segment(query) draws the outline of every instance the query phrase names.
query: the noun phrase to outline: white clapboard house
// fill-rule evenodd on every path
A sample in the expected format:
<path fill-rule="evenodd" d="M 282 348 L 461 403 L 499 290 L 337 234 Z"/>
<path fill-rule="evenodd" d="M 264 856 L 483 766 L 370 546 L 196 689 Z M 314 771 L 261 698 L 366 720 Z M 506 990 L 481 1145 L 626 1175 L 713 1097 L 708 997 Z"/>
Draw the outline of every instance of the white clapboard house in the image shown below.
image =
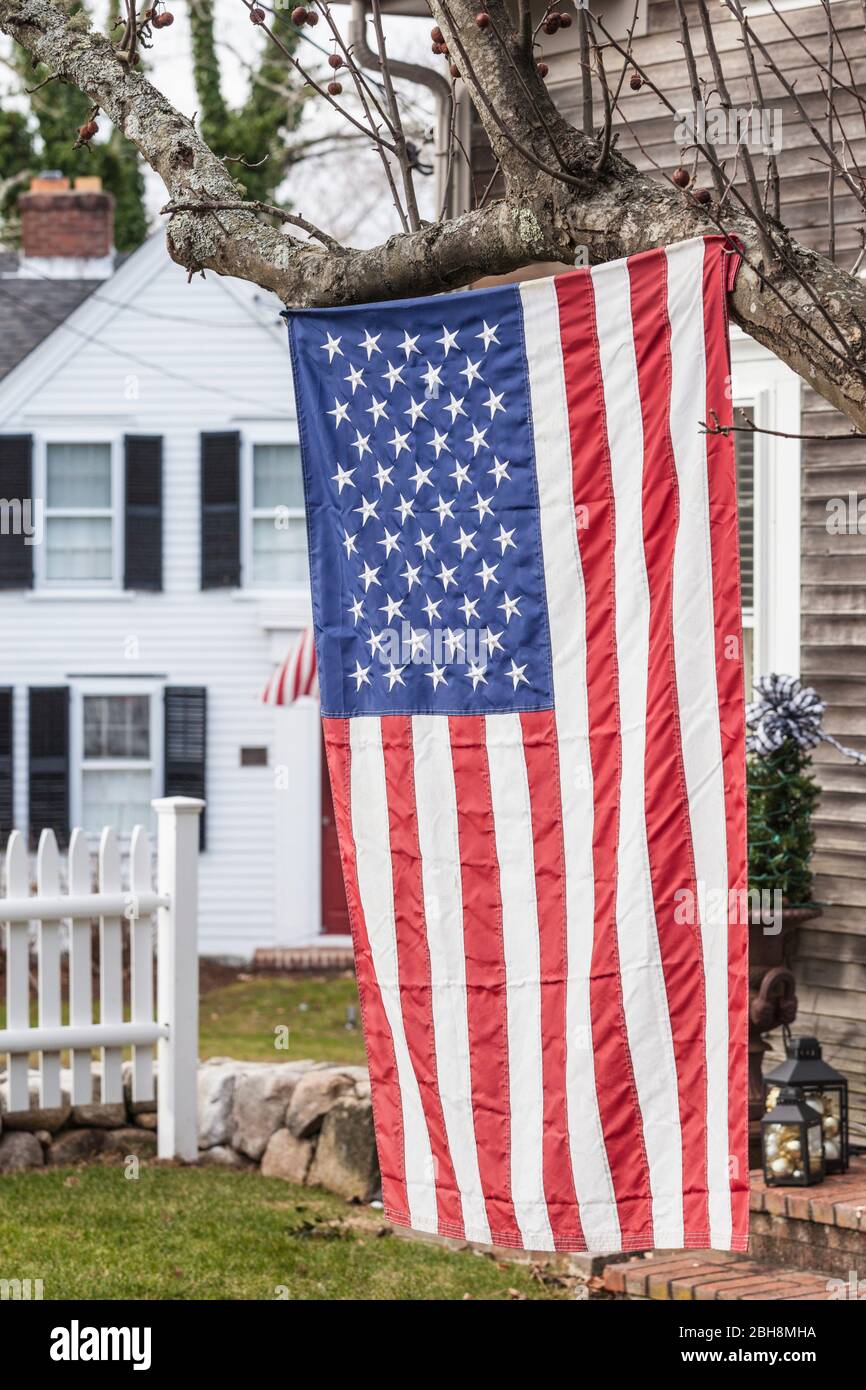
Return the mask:
<path fill-rule="evenodd" d="M 46 175 L 21 198 L 22 247 L 0 258 L 0 835 L 17 826 L 34 838 L 51 826 L 62 842 L 76 824 L 95 834 L 107 823 L 126 836 L 137 821 L 151 822 L 150 799 L 178 792 L 207 798 L 202 837 L 200 947 L 204 954 L 246 959 L 258 948 L 310 943 L 326 932 L 334 940 L 349 930 L 326 790 L 324 803 L 317 705 L 308 700 L 278 711 L 261 702 L 262 688 L 310 617 L 300 463 L 285 331 L 277 300 L 244 283 L 211 275 L 192 279 L 168 258 L 160 232 L 125 259 L 112 254 L 113 199 L 89 181 L 82 188 Z"/>

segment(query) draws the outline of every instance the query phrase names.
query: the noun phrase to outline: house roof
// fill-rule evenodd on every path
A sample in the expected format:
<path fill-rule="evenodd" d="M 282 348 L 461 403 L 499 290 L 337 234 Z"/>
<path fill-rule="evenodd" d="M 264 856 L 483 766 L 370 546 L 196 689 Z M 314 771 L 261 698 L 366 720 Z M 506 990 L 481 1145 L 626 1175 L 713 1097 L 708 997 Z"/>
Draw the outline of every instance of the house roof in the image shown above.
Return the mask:
<path fill-rule="evenodd" d="M 23 278 L 0 274 L 0 381 L 69 316 L 102 282 L 98 280 L 71 280 Z"/>

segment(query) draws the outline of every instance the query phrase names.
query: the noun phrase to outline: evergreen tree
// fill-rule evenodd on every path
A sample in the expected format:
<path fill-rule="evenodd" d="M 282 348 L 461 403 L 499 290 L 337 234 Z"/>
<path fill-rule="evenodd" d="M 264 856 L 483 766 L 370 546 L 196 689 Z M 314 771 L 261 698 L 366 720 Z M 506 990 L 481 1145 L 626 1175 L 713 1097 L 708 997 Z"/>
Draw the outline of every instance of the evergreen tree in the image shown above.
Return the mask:
<path fill-rule="evenodd" d="M 810 861 L 815 838 L 811 817 L 821 792 L 810 772 L 810 753 L 788 737 L 780 747 L 765 755 L 751 755 L 747 765 L 749 873 L 749 888 L 769 892 L 780 891 L 787 906 L 803 906 L 811 902 L 812 880 Z"/>

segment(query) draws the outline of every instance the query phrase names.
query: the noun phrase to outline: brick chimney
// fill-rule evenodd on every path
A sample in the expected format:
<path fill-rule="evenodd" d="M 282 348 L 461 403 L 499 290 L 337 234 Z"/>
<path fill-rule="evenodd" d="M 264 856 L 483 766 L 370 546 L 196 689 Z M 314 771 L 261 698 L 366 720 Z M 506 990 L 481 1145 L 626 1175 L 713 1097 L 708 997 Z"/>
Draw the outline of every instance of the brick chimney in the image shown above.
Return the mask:
<path fill-rule="evenodd" d="M 62 279 L 103 278 L 111 274 L 113 261 L 114 197 L 103 190 L 100 177 L 78 177 L 71 188 L 69 179 L 55 171 L 32 178 L 30 189 L 19 198 L 21 229 L 21 272 L 27 274 L 27 268 Z"/>

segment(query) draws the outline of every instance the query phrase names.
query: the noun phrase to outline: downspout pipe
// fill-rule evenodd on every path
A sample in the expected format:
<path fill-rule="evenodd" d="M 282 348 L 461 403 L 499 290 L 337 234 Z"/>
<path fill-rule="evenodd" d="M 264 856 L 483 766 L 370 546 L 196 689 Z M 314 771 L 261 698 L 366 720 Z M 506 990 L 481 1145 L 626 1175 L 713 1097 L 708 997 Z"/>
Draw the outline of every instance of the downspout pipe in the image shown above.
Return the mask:
<path fill-rule="evenodd" d="M 389 66 L 392 76 L 425 87 L 433 93 L 436 102 L 434 146 L 435 188 L 435 206 L 437 217 L 446 197 L 453 99 L 451 85 L 442 75 L 423 65 L 389 58 Z M 381 73 L 381 63 L 378 53 L 369 46 L 367 40 L 367 0 L 351 0 L 349 32 L 349 46 L 360 68 Z M 446 204 L 446 213 L 452 211 Z M 450 203 L 450 188 L 447 195 Z"/>

